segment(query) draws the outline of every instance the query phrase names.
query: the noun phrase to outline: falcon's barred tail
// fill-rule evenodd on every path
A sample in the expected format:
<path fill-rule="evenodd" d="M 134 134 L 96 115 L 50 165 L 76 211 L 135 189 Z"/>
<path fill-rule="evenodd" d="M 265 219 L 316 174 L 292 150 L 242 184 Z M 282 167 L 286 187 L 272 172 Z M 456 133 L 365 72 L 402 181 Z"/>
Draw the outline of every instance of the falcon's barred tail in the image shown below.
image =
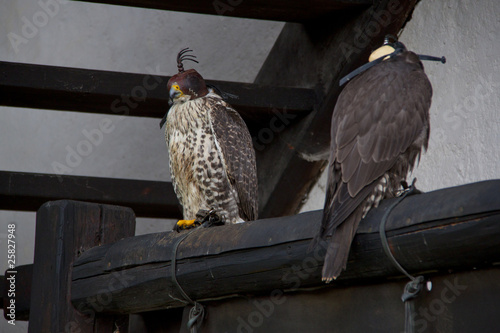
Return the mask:
<path fill-rule="evenodd" d="M 341 172 L 339 168 L 329 176 L 329 183 L 334 179 L 341 186 L 334 186 L 334 194 L 330 188 L 327 189 L 327 198 L 323 212 L 322 225 L 320 233 L 313 242 L 315 247 L 318 243 L 320 238 L 324 239 L 329 235 L 331 235 L 328 246 L 322 273 L 322 280 L 328 282 L 337 278 L 346 267 L 352 241 L 355 235 L 360 221 L 372 206 L 376 206 L 383 196 L 386 190 L 384 186 L 376 186 L 382 182 L 387 180 L 384 177 L 371 183 L 363 188 L 356 196 L 351 197 L 347 190 L 347 185 L 341 181 Z"/>
<path fill-rule="evenodd" d="M 322 272 L 322 280 L 328 283 L 337 278 L 346 267 L 351 245 L 353 239 L 362 216 L 363 210 L 361 206 L 356 209 L 334 232 L 330 241 L 329 242 Z"/>

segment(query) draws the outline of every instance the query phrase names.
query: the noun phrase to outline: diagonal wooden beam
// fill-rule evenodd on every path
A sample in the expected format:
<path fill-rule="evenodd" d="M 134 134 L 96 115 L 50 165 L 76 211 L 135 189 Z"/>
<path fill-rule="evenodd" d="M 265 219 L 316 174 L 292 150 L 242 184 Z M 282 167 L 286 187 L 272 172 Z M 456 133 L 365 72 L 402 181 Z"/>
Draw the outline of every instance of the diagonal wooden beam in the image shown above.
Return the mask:
<path fill-rule="evenodd" d="M 260 217 L 270 217 L 294 214 L 299 210 L 311 187 L 319 176 L 328 156 L 331 115 L 341 88 L 338 83 L 342 77 L 365 62 L 370 52 L 382 43 L 386 34 L 396 35 L 403 26 L 413 9 L 416 1 L 382 0 L 363 11 L 351 11 L 336 21 L 322 20 L 305 24 L 287 23 L 283 29 L 254 83 L 270 86 L 274 85 L 299 87 L 316 89 L 320 98 L 314 112 L 305 118 L 298 124 L 292 124 L 280 133 L 275 133 L 275 140 L 263 146 L 257 153 L 259 177 Z"/>
<path fill-rule="evenodd" d="M 89 2 L 138 7 L 176 11 L 202 14 L 221 15 L 233 17 L 258 19 L 293 22 L 302 22 L 319 18 L 324 17 L 348 8 L 371 5 L 372 0 L 316 0 L 302 1 L 298 0 L 278 1 L 250 0 L 215 0 L 211 1 L 197 0 L 193 0 L 184 2 L 180 1 L 150 0 L 82 0 Z"/>
<path fill-rule="evenodd" d="M 137 216 L 146 217 L 177 218 L 181 217 L 178 201 L 170 182 L 163 182 L 107 178 L 45 174 L 0 171 L 0 209 L 27 211 L 36 211 L 44 202 L 64 199 L 84 201 L 125 206 L 132 208 Z"/>

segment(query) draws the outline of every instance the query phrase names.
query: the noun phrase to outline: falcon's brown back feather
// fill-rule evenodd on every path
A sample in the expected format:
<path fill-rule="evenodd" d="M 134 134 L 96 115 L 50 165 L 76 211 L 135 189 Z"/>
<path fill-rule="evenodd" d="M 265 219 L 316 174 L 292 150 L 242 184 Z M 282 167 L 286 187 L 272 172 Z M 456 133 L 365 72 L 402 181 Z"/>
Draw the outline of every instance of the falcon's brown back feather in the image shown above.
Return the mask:
<path fill-rule="evenodd" d="M 323 269 L 323 279 L 330 280 L 337 277 L 346 265 L 350 246 L 358 225 L 363 216 L 371 206 L 378 206 L 377 197 L 389 196 L 398 189 L 400 181 L 406 178 L 408 171 L 412 169 L 422 149 L 426 149 L 429 136 L 429 111 L 432 93 L 431 85 L 416 54 L 405 51 L 400 54 L 376 65 L 352 80 L 344 89 L 339 97 L 332 116 L 330 159 L 328 169 L 327 191 L 321 229 L 315 240 L 332 236 L 327 252 Z M 381 183 L 384 179 L 385 185 Z"/>
<path fill-rule="evenodd" d="M 239 201 L 238 204 L 240 215 L 245 221 L 256 220 L 258 215 L 257 186 L 257 176 L 255 154 L 250 134 L 246 125 L 240 115 L 227 103 L 220 99 L 213 106 L 210 111 L 211 122 L 217 143 L 220 148 L 226 168 L 226 172 L 230 182 L 236 189 Z"/>

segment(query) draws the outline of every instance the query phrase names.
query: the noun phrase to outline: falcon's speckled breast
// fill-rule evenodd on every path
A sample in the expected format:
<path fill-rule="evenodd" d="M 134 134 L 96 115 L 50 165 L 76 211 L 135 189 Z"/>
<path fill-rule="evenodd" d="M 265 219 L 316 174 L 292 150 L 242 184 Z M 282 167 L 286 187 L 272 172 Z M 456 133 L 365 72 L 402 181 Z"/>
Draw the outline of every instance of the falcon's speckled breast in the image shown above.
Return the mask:
<path fill-rule="evenodd" d="M 243 221 L 238 212 L 238 195 L 231 185 L 226 172 L 225 163 L 211 126 L 210 111 L 216 104 L 223 101 L 217 94 L 211 93 L 203 97 L 173 105 L 168 114 L 167 118 L 165 134 L 170 157 L 170 167 L 174 189 L 183 207 L 183 213 L 184 219 L 195 219 L 197 212 L 201 209 L 215 209 L 222 218 L 228 223 L 235 223 Z"/>

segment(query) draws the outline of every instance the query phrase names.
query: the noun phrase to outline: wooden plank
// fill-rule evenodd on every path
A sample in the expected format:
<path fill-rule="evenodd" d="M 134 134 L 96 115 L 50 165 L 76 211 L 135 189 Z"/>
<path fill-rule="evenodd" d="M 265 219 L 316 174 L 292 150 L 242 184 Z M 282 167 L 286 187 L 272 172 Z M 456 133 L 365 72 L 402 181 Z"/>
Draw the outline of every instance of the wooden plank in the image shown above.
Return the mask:
<path fill-rule="evenodd" d="M 181 322 L 183 317 L 183 307 L 174 309 L 159 311 L 153 311 L 144 313 L 136 314 L 130 316 L 130 328 L 129 332 L 148 332 L 160 333 L 183 332 L 182 329 L 188 326 L 185 325 L 181 326 Z M 204 330 L 200 332 L 205 332 Z"/>
<path fill-rule="evenodd" d="M 370 5 L 373 1 L 365 0 L 338 0 L 334 1 L 322 0 L 311 0 L 306 2 L 297 0 L 266 1 L 262 0 L 217 0 L 213 1 L 193 0 L 185 3 L 181 2 L 157 0 L 82 0 L 87 2 L 102 3 L 116 5 L 140 7 L 193 13 L 230 16 L 244 18 L 271 20 L 293 22 L 301 22 L 331 16 L 342 10 L 354 7 Z"/>
<path fill-rule="evenodd" d="M 180 322 L 183 310 L 182 309 L 173 309 L 166 313 L 149 312 L 135 315 L 130 317 L 130 328 L 129 332 L 148 332 L 152 331 L 157 332 L 171 332 L 180 330 Z M 29 316 L 31 293 L 31 285 L 33 274 L 33 264 L 16 266 L 16 276 L 15 317 L 16 321 L 28 321 Z M 9 312 L 8 307 L 8 287 L 8 282 L 5 275 L 0 277 L 0 308 L 4 308 L 4 319 L 11 320 L 6 316 Z"/>
<path fill-rule="evenodd" d="M 29 332 L 55 332 L 72 331 L 76 329 L 80 332 L 114 332 L 116 325 L 121 325 L 120 330 L 127 332 L 128 319 L 121 316 L 109 317 L 96 316 L 96 311 L 108 300 L 102 297 L 94 300 L 88 299 L 94 305 L 81 314 L 70 305 L 71 285 L 71 274 L 73 261 L 87 250 L 93 247 L 114 242 L 125 237 L 133 236 L 135 232 L 135 216 L 131 209 L 124 207 L 104 205 L 64 200 L 45 203 L 37 212 L 35 250 L 29 322 Z M 100 291 L 104 293 L 114 287 L 110 284 Z"/>
<path fill-rule="evenodd" d="M 126 206 L 132 208 L 138 216 L 147 217 L 180 218 L 181 214 L 177 198 L 170 182 L 163 182 L 79 176 L 57 175 L 0 171 L 0 209 L 28 211 L 36 211 L 43 203 L 53 200 L 69 199 Z"/>
<path fill-rule="evenodd" d="M 299 124 L 289 124 L 284 131 L 274 134 L 274 140 L 262 145 L 262 149 L 257 150 L 257 165 L 259 181 L 259 199 L 260 217 L 273 217 L 294 214 L 298 212 L 311 187 L 319 176 L 328 156 L 331 117 L 337 98 L 341 91 L 338 83 L 340 78 L 367 61 L 369 53 L 381 44 L 386 33 L 396 35 L 401 28 L 413 9 L 416 1 L 381 0 L 362 12 L 354 11 L 348 12 L 334 22 L 327 20 L 317 20 L 303 25 L 287 23 L 284 27 L 273 48 L 256 78 L 254 83 L 269 86 L 278 85 L 316 89 L 320 97 L 314 111 Z"/>
<path fill-rule="evenodd" d="M 401 297 L 406 280 L 353 286 L 346 288 L 333 288 L 286 293 L 279 289 L 257 296 L 232 298 L 204 303 L 207 316 L 199 330 L 205 333 L 232 332 L 330 332 L 341 333 L 364 332 L 407 332 L 404 328 L 405 312 Z M 488 332 L 497 332 L 500 322 L 498 299 L 500 299 L 500 268 L 492 268 L 432 276 L 432 291 L 423 289 L 415 300 L 415 332 L 465 333 Z M 182 330 L 177 332 L 188 333 L 185 328 L 189 318 L 185 310 L 181 325 Z M 166 316 L 171 309 L 157 314 L 159 318 Z"/>
<path fill-rule="evenodd" d="M 170 77 L 151 74 L 138 74 L 71 68 L 28 64 L 5 62 L 0 62 L 0 105 L 43 109 L 62 110 L 114 115 L 162 118 L 169 108 L 166 87 Z M 221 90 L 238 96 L 238 98 L 229 98 L 228 102 L 238 110 L 246 121 L 250 123 L 266 121 L 274 116 L 275 109 L 285 109 L 292 114 L 304 116 L 311 111 L 316 100 L 316 96 L 313 90 L 300 88 L 270 87 L 254 84 L 207 80 Z"/>
<path fill-rule="evenodd" d="M 184 239 L 177 250 L 177 279 L 189 297 L 200 301 L 266 292 L 277 289 L 290 290 L 324 286 L 321 279 L 324 249 L 307 250 L 320 224 L 321 210 L 293 216 L 197 230 Z M 500 261 L 500 179 L 447 189 L 408 197 L 394 209 L 387 222 L 389 243 L 401 265 L 412 273 L 426 272 L 426 274 L 490 266 Z M 111 302 L 103 307 L 103 312 L 132 313 L 183 306 L 182 297 L 172 281 L 171 268 L 174 246 L 185 233 L 168 232 L 140 236 L 123 240 L 111 245 L 90 249 L 74 263 L 72 301 L 75 306 L 86 308 L 90 305 L 86 299 L 98 297 L 103 287 L 117 274 L 131 282 L 113 292 Z M 383 214 L 393 200 L 386 200 L 363 221 L 353 244 L 347 269 L 333 285 L 340 285 L 371 281 L 381 281 L 401 275 L 384 254 L 378 232 L 378 225 Z"/>

